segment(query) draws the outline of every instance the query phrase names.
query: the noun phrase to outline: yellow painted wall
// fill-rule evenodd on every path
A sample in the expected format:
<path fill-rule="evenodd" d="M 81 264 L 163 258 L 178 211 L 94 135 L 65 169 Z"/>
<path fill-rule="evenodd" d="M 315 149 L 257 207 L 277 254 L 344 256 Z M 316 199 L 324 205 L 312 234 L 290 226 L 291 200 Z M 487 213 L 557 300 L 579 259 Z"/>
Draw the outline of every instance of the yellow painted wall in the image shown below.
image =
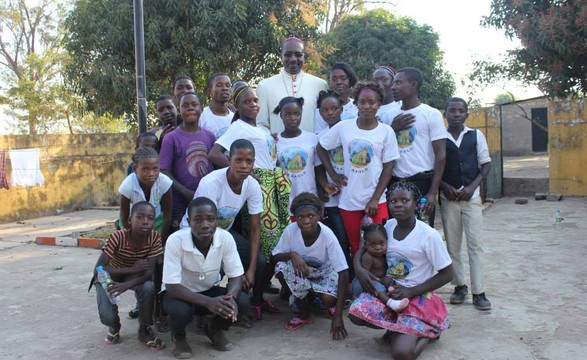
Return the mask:
<path fill-rule="evenodd" d="M 569 196 L 587 196 L 587 115 L 585 111 L 585 101 L 581 100 L 557 101 L 550 102 L 548 108 L 549 148 L 550 191 Z"/>
<path fill-rule="evenodd" d="M 45 181 L 42 186 L 23 187 L 11 185 L 10 190 L 0 189 L 0 223 L 56 214 L 94 206 L 114 205 L 118 202 L 117 188 L 125 176 L 126 167 L 131 160 L 136 134 L 89 134 L 85 135 L 41 135 L 37 136 L 19 135 L 0 136 L 0 149 L 5 150 L 13 149 L 40 148 L 40 168 Z M 11 168 L 10 159 L 7 159 L 7 178 L 10 183 Z"/>

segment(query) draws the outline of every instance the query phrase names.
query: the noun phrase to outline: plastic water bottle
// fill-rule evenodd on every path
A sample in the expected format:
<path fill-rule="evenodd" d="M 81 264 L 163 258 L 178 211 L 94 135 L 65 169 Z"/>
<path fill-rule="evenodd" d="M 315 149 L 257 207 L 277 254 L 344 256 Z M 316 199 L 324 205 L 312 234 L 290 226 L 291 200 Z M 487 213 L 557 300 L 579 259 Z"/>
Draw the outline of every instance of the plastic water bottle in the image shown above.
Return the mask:
<path fill-rule="evenodd" d="M 429 217 L 426 211 L 425 212 L 425 208 L 427 201 L 426 197 L 422 197 L 420 200 L 419 211 L 419 219 L 424 222 L 427 223 L 429 222 Z"/>
<path fill-rule="evenodd" d="M 555 215 L 554 217 L 555 223 L 561 223 L 563 219 L 563 218 L 559 209 L 558 209 L 556 210 L 555 211 Z"/>
<path fill-rule="evenodd" d="M 109 293 L 107 289 L 113 282 L 111 277 L 109 273 L 103 268 L 103 266 L 96 267 L 96 268 L 98 279 L 106 293 L 107 296 L 111 303 L 115 305 L 121 301 L 121 297 L 120 295 L 114 296 Z"/>
<path fill-rule="evenodd" d="M 361 229 L 360 230 L 360 237 L 361 245 L 363 245 L 364 239 L 364 234 L 363 227 L 369 225 L 373 224 L 373 219 L 370 215 L 366 214 L 365 214 L 362 219 L 360 225 Z"/>

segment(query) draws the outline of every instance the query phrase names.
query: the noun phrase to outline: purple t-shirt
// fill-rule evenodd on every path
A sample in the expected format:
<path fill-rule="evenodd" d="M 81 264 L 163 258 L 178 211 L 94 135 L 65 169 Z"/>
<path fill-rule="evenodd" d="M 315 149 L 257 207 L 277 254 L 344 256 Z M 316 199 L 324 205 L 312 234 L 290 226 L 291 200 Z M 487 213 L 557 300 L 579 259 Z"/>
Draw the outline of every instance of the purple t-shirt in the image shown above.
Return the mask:
<path fill-rule="evenodd" d="M 209 131 L 202 129 L 196 134 L 191 134 L 184 131 L 179 127 L 170 132 L 164 137 L 160 152 L 160 168 L 171 172 L 176 181 L 194 191 L 196 190 L 201 179 L 213 170 L 213 165 L 208 159 L 208 153 L 214 144 L 215 136 Z M 185 212 L 189 201 L 184 198 L 180 193 L 173 190 L 173 212 L 174 218 L 181 218 Z"/>

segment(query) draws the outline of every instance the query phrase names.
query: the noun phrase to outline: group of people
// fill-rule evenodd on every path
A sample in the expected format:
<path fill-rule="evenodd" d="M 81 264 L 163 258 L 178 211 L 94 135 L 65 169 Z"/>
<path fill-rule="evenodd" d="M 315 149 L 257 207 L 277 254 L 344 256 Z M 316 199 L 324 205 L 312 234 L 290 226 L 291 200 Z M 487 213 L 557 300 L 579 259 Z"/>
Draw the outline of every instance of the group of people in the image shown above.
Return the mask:
<path fill-rule="evenodd" d="M 483 311 L 491 308 L 483 287 L 480 184 L 489 171 L 491 160 L 483 134 L 464 125 L 469 109 L 462 98 L 449 98 L 445 108 L 446 128 L 440 111 L 420 102 L 418 93 L 424 79 L 417 68 L 376 67 L 371 81 L 358 83 L 356 74 L 347 63 L 333 65 L 328 82 L 304 72 L 304 44 L 299 38 L 289 37 L 281 45 L 282 72 L 259 83 L 256 89 L 223 73 L 211 74 L 206 85 L 211 104 L 204 108 L 191 79 L 183 75 L 174 82 L 174 96 L 161 96 L 155 103 L 161 126 L 139 135 L 128 175 L 118 189 L 121 196 L 120 228 L 110 236 L 96 265 L 105 267 L 115 281 L 106 290 L 95 280 L 100 321 L 108 327 L 107 343 L 118 343 L 121 325 L 117 305 L 110 302 L 107 295 L 116 296 L 130 289 L 135 291 L 139 324 L 138 340 L 154 350 L 166 347 L 150 327 L 155 324 L 158 332 L 171 331 L 175 358 L 189 358 L 193 355 L 184 330 L 194 315 L 217 351 L 228 351 L 233 346 L 223 333 L 232 325 L 249 327 L 265 313 L 280 313 L 279 306 L 264 298 L 275 275 L 281 285 L 280 295 L 295 314 L 284 326 L 292 332 L 312 323 L 313 310 L 320 309 L 331 318 L 330 335 L 336 340 L 347 339 L 342 310 L 349 305 L 349 319 L 356 325 L 387 329 L 384 339 L 390 343 L 393 358 L 415 359 L 428 343 L 449 327 L 448 312 L 442 299 L 433 292 L 452 280 L 456 286 L 449 302 L 462 304 L 468 292 L 460 253 L 463 229 L 467 239 L 474 305 Z M 446 245 L 434 227 L 435 206 L 440 198 Z M 428 223 L 416 219 L 422 214 L 427 215 Z M 224 275 L 228 279 L 225 286 L 219 286 Z"/>

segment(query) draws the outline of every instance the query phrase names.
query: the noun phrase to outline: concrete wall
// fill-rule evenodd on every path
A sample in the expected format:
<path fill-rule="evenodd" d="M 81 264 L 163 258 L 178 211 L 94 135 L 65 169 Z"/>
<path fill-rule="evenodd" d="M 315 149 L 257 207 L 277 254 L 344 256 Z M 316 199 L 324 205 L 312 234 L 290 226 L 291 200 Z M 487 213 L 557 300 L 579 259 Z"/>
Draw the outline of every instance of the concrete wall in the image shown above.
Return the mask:
<path fill-rule="evenodd" d="M 525 100 L 510 104 L 505 104 L 501 106 L 502 118 L 503 156 L 509 156 L 532 155 L 532 124 L 528 119 L 524 118 L 524 110 L 529 118 L 531 115 L 531 108 L 543 108 L 548 107 L 548 100 L 545 98 L 537 98 L 535 99 Z"/>
<path fill-rule="evenodd" d="M 13 186 L 8 190 L 0 188 L 0 223 L 56 214 L 94 206 L 114 205 L 118 202 L 117 188 L 125 176 L 125 171 L 134 150 L 135 134 L 91 134 L 87 135 L 41 135 L 37 136 L 19 135 L 0 136 L 0 150 L 31 148 L 39 148 L 41 153 L 40 164 L 44 182 L 43 186 L 21 187 Z M 7 178 L 10 182 L 11 167 L 9 158 L 7 161 Z"/>
<path fill-rule="evenodd" d="M 550 180 L 550 191 L 573 196 L 587 196 L 587 115 L 585 111 L 585 99 L 565 101 L 552 101 L 548 107 L 549 129 L 549 158 Z"/>

